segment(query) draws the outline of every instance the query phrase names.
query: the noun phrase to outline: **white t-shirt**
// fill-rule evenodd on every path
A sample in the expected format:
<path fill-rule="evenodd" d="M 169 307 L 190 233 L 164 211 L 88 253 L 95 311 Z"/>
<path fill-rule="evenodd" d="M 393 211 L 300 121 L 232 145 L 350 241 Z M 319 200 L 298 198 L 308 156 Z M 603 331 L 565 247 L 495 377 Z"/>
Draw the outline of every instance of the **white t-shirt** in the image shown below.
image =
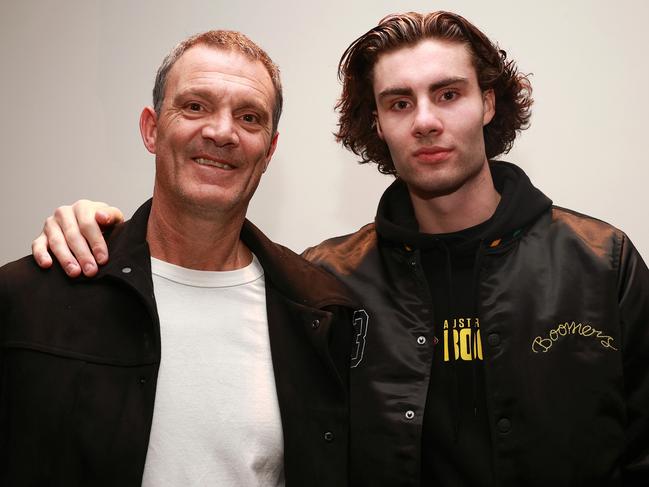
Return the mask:
<path fill-rule="evenodd" d="M 251 265 L 238 270 L 221 272 L 190 270 L 152 258 L 152 274 L 161 332 L 161 363 L 158 377 L 152 426 L 142 485 L 147 487 L 188 486 L 283 486 L 283 436 L 270 350 L 263 269 L 254 256 Z"/>

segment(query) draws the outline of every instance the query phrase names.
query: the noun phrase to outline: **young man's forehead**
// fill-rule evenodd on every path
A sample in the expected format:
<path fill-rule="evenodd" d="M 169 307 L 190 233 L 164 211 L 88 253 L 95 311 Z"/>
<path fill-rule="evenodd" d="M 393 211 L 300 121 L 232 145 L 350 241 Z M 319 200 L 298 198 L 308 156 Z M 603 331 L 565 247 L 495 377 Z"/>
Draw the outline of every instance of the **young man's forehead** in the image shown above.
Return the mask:
<path fill-rule="evenodd" d="M 428 84 L 448 84 L 453 82 L 472 79 L 477 75 L 470 50 L 464 43 L 428 38 L 415 43 L 403 45 L 404 46 L 379 54 L 372 70 L 372 79 L 375 90 L 381 91 L 402 88 L 401 84 L 409 84 L 412 80 L 421 81 L 427 79 Z"/>
<path fill-rule="evenodd" d="M 426 53 L 431 56 L 435 54 L 444 53 L 462 57 L 466 56 L 469 60 L 473 61 L 473 51 L 468 43 L 459 41 L 432 37 L 428 37 L 409 43 L 405 43 L 381 52 L 375 58 L 373 68 L 387 58 L 402 58 L 415 57 L 416 53 L 421 52 Z"/>

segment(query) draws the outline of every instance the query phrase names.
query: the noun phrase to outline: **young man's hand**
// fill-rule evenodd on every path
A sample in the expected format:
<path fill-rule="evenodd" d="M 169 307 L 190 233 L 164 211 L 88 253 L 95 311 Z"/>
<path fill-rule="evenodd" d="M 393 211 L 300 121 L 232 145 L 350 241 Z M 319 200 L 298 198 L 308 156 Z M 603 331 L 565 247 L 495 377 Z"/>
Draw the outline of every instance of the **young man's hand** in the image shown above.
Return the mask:
<path fill-rule="evenodd" d="M 109 206 L 105 203 L 86 200 L 79 200 L 72 205 L 58 207 L 53 214 L 46 219 L 41 233 L 32 243 L 32 254 L 39 266 L 45 268 L 49 268 L 53 262 L 48 250 L 52 252 L 68 276 L 76 277 L 82 273 L 87 276 L 94 276 L 98 270 L 98 266 L 108 262 L 108 250 L 101 230 L 124 221 L 124 215 L 118 208 Z"/>

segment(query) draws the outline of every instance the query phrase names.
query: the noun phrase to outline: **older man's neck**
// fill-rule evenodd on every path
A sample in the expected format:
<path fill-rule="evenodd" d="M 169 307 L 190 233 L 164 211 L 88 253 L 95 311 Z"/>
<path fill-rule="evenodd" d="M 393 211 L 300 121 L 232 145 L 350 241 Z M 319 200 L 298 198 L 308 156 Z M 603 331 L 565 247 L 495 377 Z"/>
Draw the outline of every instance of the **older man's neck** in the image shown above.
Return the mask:
<path fill-rule="evenodd" d="M 240 239 L 240 232 L 246 214 L 227 215 L 216 213 L 183 211 L 183 209 L 154 198 L 147 229 L 147 239 L 152 257 L 183 267 L 198 270 L 223 271 L 233 270 L 245 267 L 252 261 L 252 253 Z"/>

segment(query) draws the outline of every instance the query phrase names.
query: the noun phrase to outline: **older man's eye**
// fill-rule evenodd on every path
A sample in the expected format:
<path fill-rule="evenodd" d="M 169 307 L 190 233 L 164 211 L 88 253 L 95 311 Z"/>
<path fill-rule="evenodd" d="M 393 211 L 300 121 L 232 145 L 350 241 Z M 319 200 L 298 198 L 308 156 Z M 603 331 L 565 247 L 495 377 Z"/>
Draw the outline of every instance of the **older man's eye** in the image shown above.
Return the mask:
<path fill-rule="evenodd" d="M 201 105 L 198 103 L 191 103 L 188 105 L 188 109 L 191 111 L 200 111 L 201 109 Z"/>
<path fill-rule="evenodd" d="M 256 123 L 259 121 L 259 117 L 253 114 L 244 114 L 241 118 L 243 119 L 242 120 L 248 123 Z"/>

